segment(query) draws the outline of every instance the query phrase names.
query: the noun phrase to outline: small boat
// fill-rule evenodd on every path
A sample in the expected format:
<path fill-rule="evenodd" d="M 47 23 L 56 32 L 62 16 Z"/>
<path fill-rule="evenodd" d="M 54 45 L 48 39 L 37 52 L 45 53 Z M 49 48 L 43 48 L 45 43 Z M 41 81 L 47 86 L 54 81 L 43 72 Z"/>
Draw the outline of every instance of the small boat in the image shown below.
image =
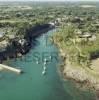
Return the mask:
<path fill-rule="evenodd" d="M 49 56 L 50 59 L 52 59 L 52 56 Z"/>
<path fill-rule="evenodd" d="M 44 61 L 44 65 L 46 65 L 49 61 L 49 60 L 45 58 Z"/>
<path fill-rule="evenodd" d="M 46 73 L 46 71 L 44 69 L 42 72 L 42 75 L 45 75 Z"/>
<path fill-rule="evenodd" d="M 44 62 L 44 65 L 48 64 L 46 63 L 48 62 Z"/>
<path fill-rule="evenodd" d="M 39 64 L 39 61 L 36 61 L 36 64 Z"/>
<path fill-rule="evenodd" d="M 45 57 L 44 62 L 47 62 L 47 59 Z"/>
<path fill-rule="evenodd" d="M 48 69 L 46 68 L 48 67 L 44 66 L 44 70 Z"/>
<path fill-rule="evenodd" d="M 45 75 L 46 73 L 46 68 L 47 70 L 46 66 L 42 67 L 44 68 L 42 72 L 42 75 Z"/>
<path fill-rule="evenodd" d="M 45 57 L 44 61 L 44 65 L 48 64 L 47 63 L 47 59 Z"/>

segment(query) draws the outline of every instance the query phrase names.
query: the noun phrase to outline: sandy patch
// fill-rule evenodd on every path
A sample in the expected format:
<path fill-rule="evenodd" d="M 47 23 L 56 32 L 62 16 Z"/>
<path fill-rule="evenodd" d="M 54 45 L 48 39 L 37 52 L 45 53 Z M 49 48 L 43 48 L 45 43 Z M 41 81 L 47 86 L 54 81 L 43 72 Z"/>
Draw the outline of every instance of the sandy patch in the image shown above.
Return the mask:
<path fill-rule="evenodd" d="M 94 60 L 93 60 L 91 64 L 91 68 L 96 71 L 99 72 L 99 58 L 98 58 Z"/>

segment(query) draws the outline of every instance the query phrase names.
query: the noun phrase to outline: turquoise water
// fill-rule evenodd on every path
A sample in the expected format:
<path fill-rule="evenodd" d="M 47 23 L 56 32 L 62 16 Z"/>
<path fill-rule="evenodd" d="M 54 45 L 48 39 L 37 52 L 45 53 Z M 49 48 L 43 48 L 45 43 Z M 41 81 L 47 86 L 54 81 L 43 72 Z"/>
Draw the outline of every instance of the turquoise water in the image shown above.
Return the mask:
<path fill-rule="evenodd" d="M 9 72 L 2 72 L 0 75 L 0 100 L 94 100 L 94 95 L 93 95 L 87 91 L 80 91 L 75 87 L 74 83 L 73 83 L 69 81 L 65 81 L 65 83 L 60 77 L 62 76 L 59 76 L 58 71 L 59 58 L 57 55 L 58 51 L 56 47 L 46 38 L 48 34 L 49 35 L 52 34 L 56 31 L 54 30 L 52 30 L 36 39 L 32 49 L 31 48 L 30 52 L 21 58 L 17 58 L 16 60 L 11 60 L 5 63 L 11 66 L 13 66 L 17 68 L 20 68 L 25 72 L 21 75 L 16 75 L 15 73 Z M 47 58 L 48 60 L 50 55 L 54 56 L 53 57 L 52 60 L 48 62 L 47 67 L 47 71 L 45 75 L 42 75 L 43 65 L 43 59 Z M 39 64 L 36 63 L 35 58 L 36 60 L 39 56 Z"/>

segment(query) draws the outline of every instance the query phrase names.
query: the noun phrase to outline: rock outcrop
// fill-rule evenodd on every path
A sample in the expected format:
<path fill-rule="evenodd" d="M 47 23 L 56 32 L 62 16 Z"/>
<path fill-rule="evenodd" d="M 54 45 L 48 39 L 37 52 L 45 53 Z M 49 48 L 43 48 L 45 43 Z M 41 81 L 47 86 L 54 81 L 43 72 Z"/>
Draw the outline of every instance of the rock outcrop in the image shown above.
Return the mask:
<path fill-rule="evenodd" d="M 13 39 L 12 39 L 9 41 L 3 40 L 5 41 L 0 42 L 0 63 L 2 63 L 2 61 L 8 59 L 6 58 L 11 58 L 18 57 L 19 53 L 20 54 L 22 55 L 27 53 L 30 49 L 32 45 L 34 39 L 44 33 L 48 31 L 53 28 L 55 27 L 53 27 L 49 24 L 45 24 L 43 25 L 38 25 L 34 27 L 33 27 L 26 31 L 26 35 L 25 33 L 23 38 L 20 36 L 18 39 L 17 37 Z"/>

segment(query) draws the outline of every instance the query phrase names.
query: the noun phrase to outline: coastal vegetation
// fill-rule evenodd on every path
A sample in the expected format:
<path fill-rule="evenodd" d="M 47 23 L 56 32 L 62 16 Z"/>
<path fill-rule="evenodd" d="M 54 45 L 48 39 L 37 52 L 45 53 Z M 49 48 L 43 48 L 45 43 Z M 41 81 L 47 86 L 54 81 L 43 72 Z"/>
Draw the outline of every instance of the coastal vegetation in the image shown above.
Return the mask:
<path fill-rule="evenodd" d="M 56 32 L 52 38 L 53 38 L 54 42 L 58 47 L 60 51 L 60 55 L 62 56 L 63 60 L 63 62 L 61 66 L 62 75 L 66 78 L 72 79 L 76 81 L 77 83 L 84 84 L 80 87 L 91 87 L 91 89 L 98 90 L 99 88 L 99 67 L 98 69 L 99 61 L 98 63 L 99 55 L 99 14 L 98 5 L 93 3 L 92 5 L 91 3 L 84 5 L 81 2 L 81 4 L 75 5 L 68 8 L 70 9 L 65 12 L 68 12 L 65 17 L 66 18 L 61 18 L 61 22 L 60 22 L 58 31 Z"/>
<path fill-rule="evenodd" d="M 49 17 L 50 16 L 46 13 L 49 13 L 46 11 L 46 7 L 43 7 L 42 3 L 41 5 L 35 3 L 33 4 L 34 6 L 31 5 L 31 3 L 27 4 L 28 3 L 21 3 L 23 4 L 17 3 L 19 2 L 9 4 L 8 2 L 6 3 L 2 3 L 1 1 L 0 8 L 0 61 L 2 62 L 3 59 L 11 58 L 16 57 L 19 55 L 26 54 L 24 53 L 28 52 L 31 46 L 31 43 L 34 38 L 42 33 L 44 33 L 44 31 L 48 31 L 51 28 L 49 22 L 55 18 Z M 45 12 L 45 17 L 44 15 Z"/>
<path fill-rule="evenodd" d="M 99 3 L 83 2 L 72 2 L 74 3 L 66 2 L 57 2 L 53 2 L 53 4 L 49 2 L 40 2 L 42 3 L 34 2 L 14 2 L 10 3 L 6 2 L 1 2 L 0 5 L 0 63 L 8 58 L 20 57 L 21 56 L 29 51 L 31 47 L 32 40 L 39 36 L 46 31 L 47 31 L 53 28 L 56 28 L 56 32 L 52 38 L 54 42 L 58 47 L 60 51 L 60 53 L 63 59 L 62 70 L 63 75 L 67 78 L 68 77 L 77 81 L 77 82 L 84 83 L 90 83 L 92 88 L 94 88 L 99 91 L 99 67 L 98 69 L 99 62 L 97 61 L 99 58 Z"/>

